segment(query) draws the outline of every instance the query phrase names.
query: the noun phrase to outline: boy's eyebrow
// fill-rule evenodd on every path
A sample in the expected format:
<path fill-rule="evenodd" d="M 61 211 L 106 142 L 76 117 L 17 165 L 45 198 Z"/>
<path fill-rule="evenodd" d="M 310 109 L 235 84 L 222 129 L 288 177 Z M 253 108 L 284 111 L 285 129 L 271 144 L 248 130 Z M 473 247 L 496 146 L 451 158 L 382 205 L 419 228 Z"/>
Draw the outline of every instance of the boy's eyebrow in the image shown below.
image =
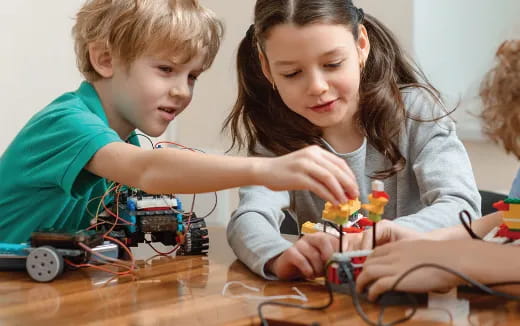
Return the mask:
<path fill-rule="evenodd" d="M 342 46 L 338 46 L 340 47 L 335 48 L 320 55 L 320 57 L 325 57 L 333 55 L 339 53 L 337 52 L 341 52 L 347 47 Z M 297 62 L 295 61 L 285 60 L 281 60 L 279 61 L 275 61 L 274 64 L 276 66 L 284 66 L 293 65 Z"/>
<path fill-rule="evenodd" d="M 178 62 L 173 58 L 169 58 L 163 57 L 165 58 L 157 58 L 158 61 L 165 61 L 174 66 L 183 65 L 183 64 Z M 192 72 L 198 75 L 200 75 L 203 71 L 204 73 L 204 68 L 200 67 L 202 68 L 198 68 L 192 69 Z"/>

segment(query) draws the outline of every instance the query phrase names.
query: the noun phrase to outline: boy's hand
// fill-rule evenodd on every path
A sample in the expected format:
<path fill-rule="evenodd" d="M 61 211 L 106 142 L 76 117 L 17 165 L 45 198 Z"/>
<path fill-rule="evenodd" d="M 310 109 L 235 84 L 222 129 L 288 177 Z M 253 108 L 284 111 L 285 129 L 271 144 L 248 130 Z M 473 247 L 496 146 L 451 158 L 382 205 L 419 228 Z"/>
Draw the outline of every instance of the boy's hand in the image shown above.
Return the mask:
<path fill-rule="evenodd" d="M 442 265 L 464 273 L 463 266 L 468 264 L 467 260 L 476 260 L 476 264 L 481 263 L 481 255 L 475 255 L 471 247 L 473 241 L 441 241 L 420 240 L 416 241 L 399 241 L 376 248 L 363 265 L 363 269 L 356 282 L 357 291 L 361 292 L 368 285 L 368 299 L 372 301 L 384 292 L 390 290 L 396 281 L 401 275 L 417 265 L 428 263 Z M 400 282 L 395 290 L 411 292 L 427 292 L 439 290 L 446 290 L 455 286 L 461 281 L 453 274 L 434 268 L 423 267 L 409 274 Z"/>
<path fill-rule="evenodd" d="M 272 190 L 310 190 L 322 198 L 335 204 L 346 202 L 348 198 L 357 198 L 359 194 L 356 178 L 344 160 L 325 150 L 315 145 L 314 145 L 283 156 L 272 158 L 261 158 L 256 166 L 255 172 L 257 176 L 258 183 L 267 187 Z"/>
<path fill-rule="evenodd" d="M 377 223 L 376 232 L 376 245 L 379 246 L 391 242 L 403 240 L 413 240 L 430 239 L 429 233 L 423 233 L 407 228 L 389 220 L 382 220 Z M 372 249 L 373 235 L 373 229 L 368 229 L 361 233 L 346 234 L 345 240 L 344 250 L 347 251 Z"/>
<path fill-rule="evenodd" d="M 300 239 L 291 247 L 275 258 L 267 264 L 266 269 L 280 279 L 285 280 L 290 280 L 303 277 L 307 279 L 311 279 L 323 275 L 324 271 L 324 267 L 327 261 L 334 252 L 338 251 L 339 240 L 334 236 L 321 232 L 305 235 Z"/>

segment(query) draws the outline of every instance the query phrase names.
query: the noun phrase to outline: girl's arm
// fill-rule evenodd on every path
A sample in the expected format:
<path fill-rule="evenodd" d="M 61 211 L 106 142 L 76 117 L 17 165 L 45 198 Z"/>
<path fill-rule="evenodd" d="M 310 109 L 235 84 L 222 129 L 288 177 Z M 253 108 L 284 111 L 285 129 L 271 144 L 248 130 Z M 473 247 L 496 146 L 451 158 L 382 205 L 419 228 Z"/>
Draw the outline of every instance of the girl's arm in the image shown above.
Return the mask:
<path fill-rule="evenodd" d="M 254 272 L 263 277 L 269 279 L 275 279 L 274 275 L 268 274 L 264 267 L 268 261 L 277 256 L 291 247 L 292 243 L 281 236 L 279 229 L 285 217 L 283 209 L 288 208 L 290 204 L 290 197 L 289 192 L 285 191 L 275 192 L 260 186 L 251 186 L 241 188 L 239 192 L 240 198 L 239 206 L 233 213 L 227 228 L 227 238 L 230 245 L 239 259 L 245 264 Z"/>
<path fill-rule="evenodd" d="M 339 241 L 336 237 L 320 232 L 302 237 L 293 244 L 281 237 L 279 229 L 285 217 L 283 209 L 289 207 L 290 197 L 287 191 L 275 192 L 263 187 L 253 186 L 240 188 L 240 203 L 238 209 L 234 212 L 228 225 L 227 235 L 229 244 L 239 259 L 253 271 L 266 279 L 281 279 L 288 280 L 305 278 L 310 279 L 322 276 L 325 264 L 330 257 L 338 248 Z"/>
<path fill-rule="evenodd" d="M 200 193 L 247 185 L 264 185 L 272 190 L 301 189 L 309 189 L 325 199 L 343 203 L 346 199 L 345 192 L 350 196 L 357 195 L 357 186 L 354 176 L 346 164 L 340 159 L 316 146 L 311 146 L 284 156 L 273 158 L 251 158 L 204 154 L 185 150 L 169 149 L 145 150 L 135 146 L 119 142 L 115 142 L 102 147 L 85 167 L 89 172 L 113 181 L 139 188 L 150 193 Z"/>
<path fill-rule="evenodd" d="M 474 220 L 481 216 L 480 209 L 481 201 L 467 153 L 463 145 L 456 135 L 455 125 L 450 116 L 438 119 L 446 114 L 424 91 L 414 90 L 405 97 L 410 116 L 416 119 L 408 118 L 406 130 L 401 137 L 401 146 L 407 153 L 407 159 L 413 170 L 413 174 L 416 180 L 418 188 L 409 189 L 404 184 L 400 186 L 400 192 L 418 191 L 423 208 L 409 215 L 398 217 L 395 221 L 404 226 L 421 231 L 430 231 L 459 224 L 459 213 L 466 209 Z M 397 198 L 399 206 L 407 206 L 406 198 Z"/>

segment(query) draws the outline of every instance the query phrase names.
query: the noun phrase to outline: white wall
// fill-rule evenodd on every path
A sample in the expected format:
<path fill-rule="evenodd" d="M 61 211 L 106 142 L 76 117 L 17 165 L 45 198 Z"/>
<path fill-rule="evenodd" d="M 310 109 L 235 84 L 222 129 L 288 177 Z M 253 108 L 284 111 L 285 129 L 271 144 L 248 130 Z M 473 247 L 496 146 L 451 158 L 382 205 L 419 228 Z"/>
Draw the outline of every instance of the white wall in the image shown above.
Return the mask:
<path fill-rule="evenodd" d="M 47 1 L 26 0 L 0 1 L 0 54 L 0 97 L 1 101 L 0 110 L 0 125 L 2 132 L 0 139 L 0 154 L 4 150 L 19 130 L 32 115 L 43 107 L 59 94 L 76 88 L 80 80 L 80 76 L 75 67 L 75 61 L 70 33 L 73 22 L 72 18 L 79 5 L 79 1 L 63 0 L 52 0 L 52 5 Z"/>
<path fill-rule="evenodd" d="M 0 98 L 2 102 L 0 106 L 0 129 L 2 133 L 0 140 L 0 154 L 4 151 L 15 136 L 32 115 L 43 108 L 55 98 L 65 92 L 76 90 L 83 78 L 76 67 L 71 30 L 76 12 L 85 0 L 17 0 L 15 1 L 0 1 L 0 72 Z M 166 137 L 174 132 L 169 130 Z"/>
<path fill-rule="evenodd" d="M 471 115 L 480 113 L 481 105 L 478 95 L 478 89 L 481 81 L 485 74 L 492 66 L 494 55 L 498 46 L 503 40 L 514 37 L 518 38 L 518 23 L 520 15 L 520 0 L 502 0 L 498 1 L 480 0 L 415 0 L 414 8 L 413 39 L 413 48 L 417 60 L 435 86 L 448 98 L 449 104 L 454 105 L 460 100 L 460 104 L 454 116 L 458 122 L 459 135 L 465 139 L 483 139 L 479 120 Z"/>
<path fill-rule="evenodd" d="M 385 24 L 396 36 L 405 51 L 411 55 L 413 52 L 413 32 L 412 34 L 414 19 L 413 20 L 414 0 L 393 0 L 389 1 L 375 0 L 353 0 L 354 4 L 358 7 L 362 8 L 365 12 L 373 16 Z"/>

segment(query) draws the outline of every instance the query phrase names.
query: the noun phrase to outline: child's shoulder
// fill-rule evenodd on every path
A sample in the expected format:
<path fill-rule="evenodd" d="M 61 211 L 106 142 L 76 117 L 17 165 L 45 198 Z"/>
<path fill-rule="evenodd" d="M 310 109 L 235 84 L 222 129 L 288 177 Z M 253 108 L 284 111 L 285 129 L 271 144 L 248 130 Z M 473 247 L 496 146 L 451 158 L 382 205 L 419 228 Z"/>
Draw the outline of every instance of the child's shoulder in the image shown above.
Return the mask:
<path fill-rule="evenodd" d="M 413 143 L 421 147 L 432 138 L 438 136 L 442 135 L 447 137 L 456 130 L 456 126 L 451 114 L 452 108 L 447 108 L 440 97 L 430 90 L 419 87 L 409 87 L 401 90 L 402 98 L 405 106 L 406 114 L 406 118 L 404 122 L 404 131 L 402 134 L 401 142 L 407 142 L 409 147 Z"/>
<path fill-rule="evenodd" d="M 409 118 L 420 120 L 441 120 L 446 117 L 449 117 L 450 110 L 446 107 L 441 97 L 432 90 L 422 87 L 412 86 L 414 87 L 408 87 L 401 89 L 401 93 L 402 97 L 408 117 Z"/>
<path fill-rule="evenodd" d="M 455 108 L 451 108 L 446 106 L 440 95 L 429 89 L 421 87 L 408 87 L 401 90 L 401 93 L 405 109 L 406 118 L 405 123 L 407 125 L 407 129 L 414 128 L 420 128 L 425 126 L 431 127 L 446 128 L 453 131 L 455 127 L 455 122 L 452 116 Z"/>
<path fill-rule="evenodd" d="M 86 85 L 83 83 L 78 90 L 64 93 L 56 98 L 41 110 L 35 114 L 28 124 L 48 121 L 59 124 L 63 119 L 63 122 L 75 122 L 83 124 L 89 122 L 89 120 L 100 120 L 101 123 L 105 115 L 100 102 L 91 85 Z"/>

